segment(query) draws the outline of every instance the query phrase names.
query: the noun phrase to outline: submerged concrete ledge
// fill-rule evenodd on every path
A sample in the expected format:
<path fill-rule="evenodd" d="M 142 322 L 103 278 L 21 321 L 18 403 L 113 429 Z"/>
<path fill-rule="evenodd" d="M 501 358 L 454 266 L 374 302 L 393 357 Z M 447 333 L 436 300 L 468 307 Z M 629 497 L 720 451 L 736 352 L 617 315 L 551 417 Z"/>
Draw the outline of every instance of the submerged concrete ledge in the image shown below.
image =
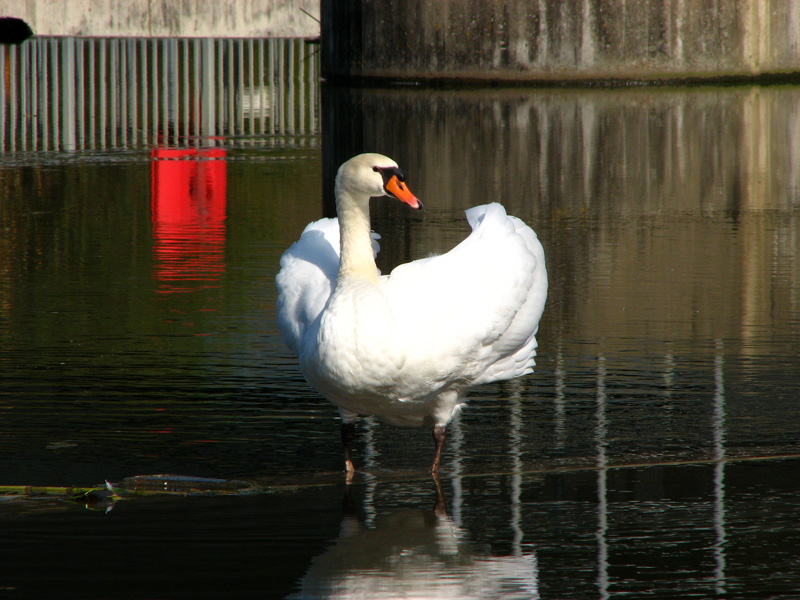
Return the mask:
<path fill-rule="evenodd" d="M 683 0 L 463 0 L 456 3 L 445 0 L 322 0 L 322 76 L 329 81 L 417 81 L 534 82 L 666 81 L 757 78 L 800 73 L 800 0 L 719 0 L 713 3 Z"/>

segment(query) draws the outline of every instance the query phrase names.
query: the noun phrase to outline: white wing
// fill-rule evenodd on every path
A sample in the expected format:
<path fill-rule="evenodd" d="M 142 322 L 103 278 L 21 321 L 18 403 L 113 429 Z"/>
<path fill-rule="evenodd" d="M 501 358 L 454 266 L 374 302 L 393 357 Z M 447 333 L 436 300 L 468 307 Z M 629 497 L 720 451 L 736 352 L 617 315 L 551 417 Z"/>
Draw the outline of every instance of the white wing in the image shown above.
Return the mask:
<path fill-rule="evenodd" d="M 337 219 L 323 219 L 309 224 L 295 243 L 282 256 L 280 262 L 281 269 L 276 278 L 278 291 L 277 310 L 279 328 L 287 345 L 295 354 L 299 354 L 299 349 L 306 327 L 315 320 L 324 307 L 335 284 L 339 261 L 339 232 Z"/>
<path fill-rule="evenodd" d="M 443 378 L 462 379 L 466 385 L 511 378 L 530 372 L 535 362 L 536 334 L 547 294 L 547 279 L 543 248 L 533 230 L 516 217 L 508 216 L 501 204 L 494 203 L 468 209 L 467 218 L 474 231 L 449 253 L 399 266 L 383 279 L 384 289 L 409 346 L 416 345 L 415 352 L 418 359 L 441 365 Z"/>

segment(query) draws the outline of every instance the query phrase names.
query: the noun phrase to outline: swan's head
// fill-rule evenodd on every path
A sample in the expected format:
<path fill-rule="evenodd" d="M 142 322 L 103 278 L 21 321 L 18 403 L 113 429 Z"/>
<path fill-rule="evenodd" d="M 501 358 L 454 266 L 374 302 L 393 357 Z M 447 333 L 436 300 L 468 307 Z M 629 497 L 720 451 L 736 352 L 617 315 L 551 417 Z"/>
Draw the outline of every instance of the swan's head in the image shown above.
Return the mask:
<path fill-rule="evenodd" d="M 405 183 L 405 177 L 396 162 L 384 155 L 373 153 L 367 153 L 355 156 L 342 164 L 337 174 L 336 180 L 337 196 L 339 190 L 346 191 L 353 195 L 365 195 L 369 197 L 389 196 L 400 200 L 415 209 L 422 209 L 422 203 L 410 191 Z"/>

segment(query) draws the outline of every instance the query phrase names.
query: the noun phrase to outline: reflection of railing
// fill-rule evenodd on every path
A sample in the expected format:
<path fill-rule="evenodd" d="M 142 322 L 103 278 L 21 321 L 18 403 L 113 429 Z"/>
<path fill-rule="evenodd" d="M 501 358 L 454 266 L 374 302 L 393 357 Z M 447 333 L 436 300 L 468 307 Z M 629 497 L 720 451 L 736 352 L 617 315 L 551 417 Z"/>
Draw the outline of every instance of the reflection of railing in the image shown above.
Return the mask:
<path fill-rule="evenodd" d="M 610 502 L 608 480 L 610 466 L 608 458 L 609 428 L 606 357 L 601 353 L 597 357 L 596 380 L 596 417 L 595 432 L 597 487 L 597 585 L 600 598 L 610 598 L 612 579 L 609 573 L 611 566 L 609 552 L 616 549 L 613 528 L 614 520 L 623 511 L 627 519 L 637 509 L 644 513 L 648 510 L 655 510 L 663 513 L 669 510 L 670 501 L 666 498 L 661 501 L 662 506 L 655 505 L 644 508 L 627 506 L 621 511 Z M 725 440 L 726 430 L 725 415 L 726 405 L 723 342 L 719 340 L 715 341 L 713 415 L 711 425 L 711 437 L 713 441 L 713 498 L 710 502 L 715 539 L 710 548 L 714 559 L 713 582 L 717 595 L 724 595 L 727 587 L 726 572 L 727 551 L 726 546 L 725 471 L 726 459 Z M 671 367 L 671 356 L 666 363 Z M 641 520 L 646 523 L 647 517 L 642 516 Z"/>
<path fill-rule="evenodd" d="M 0 152 L 51 150 L 70 151 L 88 149 L 166 145 L 185 145 L 188 138 L 224 136 L 267 136 L 270 144 L 280 147 L 318 144 L 318 60 L 315 48 L 300 40 L 266 39 L 118 39 L 34 38 L 19 46 L 0 46 L 0 63 L 5 71 L 0 92 Z"/>
<path fill-rule="evenodd" d="M 627 376 L 618 356 L 610 357 L 600 350 L 590 358 L 564 351 L 563 338 L 551 352 L 555 357 L 552 409 L 533 409 L 525 378 L 505 383 L 498 398 L 508 404 L 507 429 L 495 420 L 489 429 L 508 440 L 502 467 L 492 474 L 487 457 L 480 458 L 483 475 L 464 464 L 475 460 L 476 446 L 464 442 L 486 436 L 488 422 L 472 415 L 488 406 L 473 406 L 450 422 L 445 464 L 451 522 L 468 540 L 477 504 L 469 495 L 470 480 L 496 478 L 502 488 L 493 505 L 496 511 L 491 521 L 481 512 L 481 528 L 497 528 L 514 558 L 552 556 L 553 531 L 538 531 L 546 516 L 583 515 L 578 527 L 585 537 L 570 544 L 594 548 L 595 554 L 575 569 L 595 569 L 596 598 L 608 598 L 633 584 L 619 576 L 620 561 L 638 552 L 646 562 L 648 552 L 671 552 L 682 561 L 676 540 L 697 542 L 693 549 L 704 560 L 686 563 L 706 588 L 722 596 L 729 587 L 730 520 L 726 497 L 726 470 L 737 461 L 736 453 L 729 454 L 726 442 L 732 425 L 727 419 L 728 406 L 724 341 L 714 340 L 713 355 L 703 367 L 701 380 L 688 382 L 670 351 L 664 355 L 663 367 L 647 372 L 650 377 L 661 375 L 663 386 L 656 384 L 648 394 L 651 400 L 663 394 L 664 403 L 648 404 L 646 421 L 653 419 L 670 421 L 647 434 L 641 422 L 632 428 L 641 435 L 681 437 L 682 420 L 688 417 L 697 424 L 695 444 L 686 435 L 686 450 L 697 443 L 697 452 L 645 451 L 642 443 L 631 455 L 620 451 L 620 443 L 630 436 L 639 399 L 631 394 L 631 385 L 642 385 L 639 373 L 636 384 Z M 387 431 L 374 432 L 375 421 L 368 421 L 364 439 L 364 496 L 362 510 L 368 530 L 380 530 L 381 503 L 387 500 L 386 482 L 371 474 L 387 463 L 380 441 Z M 538 464 L 537 454 L 547 453 L 547 434 L 537 433 L 533 422 L 552 411 L 554 457 Z M 554 590 L 562 574 L 553 571 L 547 558 L 533 570 L 537 587 L 540 578 Z M 593 452 L 584 456 L 582 450 L 568 461 L 561 462 L 569 452 L 567 436 L 592 439 Z M 712 395 L 704 408 L 679 415 L 689 385 L 693 395 Z M 694 483 L 675 487 L 675 472 L 665 473 L 669 469 L 681 469 L 681 476 L 693 470 Z M 531 499 L 539 494 L 552 499 L 560 508 Z M 691 500 L 673 495 L 678 488 L 692 491 Z M 593 537 L 586 528 L 590 511 L 594 518 Z M 687 510 L 692 513 L 688 521 L 675 516 Z M 548 377 L 542 372 L 527 381 Z M 587 503 L 589 488 L 593 490 L 592 503 Z M 310 575 L 319 576 L 317 569 L 309 569 Z M 346 567 L 340 573 L 347 584 Z M 439 573 L 435 559 L 431 570 Z"/>

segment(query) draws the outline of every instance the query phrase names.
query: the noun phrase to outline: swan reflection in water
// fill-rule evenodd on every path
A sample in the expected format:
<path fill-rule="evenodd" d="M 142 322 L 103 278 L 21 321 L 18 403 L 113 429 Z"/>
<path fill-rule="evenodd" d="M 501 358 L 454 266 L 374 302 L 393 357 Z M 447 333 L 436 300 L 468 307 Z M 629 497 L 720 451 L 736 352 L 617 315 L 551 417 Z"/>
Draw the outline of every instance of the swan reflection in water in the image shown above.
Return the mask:
<path fill-rule="evenodd" d="M 314 559 L 299 585 L 299 591 L 288 597 L 294 600 L 307 599 L 384 599 L 395 598 L 468 600 L 488 597 L 518 600 L 539 599 L 537 561 L 535 553 L 521 551 L 513 556 L 491 556 L 489 548 L 470 542 L 465 531 L 446 514 L 440 493 L 436 508 L 400 509 L 376 521 L 372 528 L 349 514 L 343 518 L 339 536 L 331 548 Z"/>

